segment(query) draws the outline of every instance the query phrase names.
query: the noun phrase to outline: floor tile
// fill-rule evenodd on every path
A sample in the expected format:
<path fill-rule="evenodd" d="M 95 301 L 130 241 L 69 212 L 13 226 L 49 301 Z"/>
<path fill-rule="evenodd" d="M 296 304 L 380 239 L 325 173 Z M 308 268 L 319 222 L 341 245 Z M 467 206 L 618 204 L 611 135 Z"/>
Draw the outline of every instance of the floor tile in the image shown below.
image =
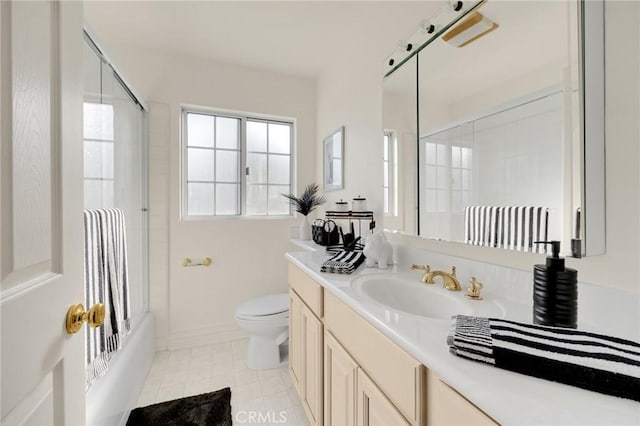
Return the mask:
<path fill-rule="evenodd" d="M 290 378 L 286 363 L 280 368 L 264 370 L 251 370 L 246 365 L 247 340 L 237 341 L 178 350 L 156 352 L 150 372 L 138 400 L 138 407 L 160 402 L 213 391 L 228 387 L 232 389 L 232 413 L 235 424 L 278 426 L 286 425 L 303 426 L 309 425 L 295 388 Z"/>

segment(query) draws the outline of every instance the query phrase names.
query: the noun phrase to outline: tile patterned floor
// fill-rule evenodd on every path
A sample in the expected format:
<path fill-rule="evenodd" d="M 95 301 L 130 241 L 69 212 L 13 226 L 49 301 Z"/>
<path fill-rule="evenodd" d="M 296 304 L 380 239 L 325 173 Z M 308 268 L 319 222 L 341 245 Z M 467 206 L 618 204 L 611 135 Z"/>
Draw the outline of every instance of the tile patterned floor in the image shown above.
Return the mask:
<path fill-rule="evenodd" d="M 232 391 L 233 424 L 282 426 L 287 425 L 306 426 L 308 423 L 298 396 L 292 383 L 286 366 L 275 369 L 257 371 L 248 369 L 245 362 L 246 357 L 247 340 L 205 346 L 182 350 L 157 352 L 138 402 L 138 407 L 174 399 L 213 391 L 229 386 Z"/>

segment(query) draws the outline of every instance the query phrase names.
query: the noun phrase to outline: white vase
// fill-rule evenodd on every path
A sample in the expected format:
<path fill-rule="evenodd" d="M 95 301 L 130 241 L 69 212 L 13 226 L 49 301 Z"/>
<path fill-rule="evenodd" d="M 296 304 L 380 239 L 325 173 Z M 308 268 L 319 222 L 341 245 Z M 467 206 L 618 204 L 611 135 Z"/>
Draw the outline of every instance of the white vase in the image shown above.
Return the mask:
<path fill-rule="evenodd" d="M 300 240 L 305 241 L 307 241 L 311 239 L 311 227 L 309 222 L 308 217 L 303 215 L 300 224 L 300 229 L 299 236 Z"/>

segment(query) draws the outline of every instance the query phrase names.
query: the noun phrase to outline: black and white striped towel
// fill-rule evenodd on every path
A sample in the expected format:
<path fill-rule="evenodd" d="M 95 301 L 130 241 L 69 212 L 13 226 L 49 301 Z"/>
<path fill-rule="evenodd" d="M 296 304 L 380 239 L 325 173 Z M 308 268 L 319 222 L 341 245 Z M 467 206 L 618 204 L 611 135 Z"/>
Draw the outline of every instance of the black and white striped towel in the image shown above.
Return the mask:
<path fill-rule="evenodd" d="M 348 251 L 341 251 L 324 262 L 321 266 L 321 272 L 344 274 L 350 274 L 354 272 L 361 263 L 366 259 L 362 252 Z"/>
<path fill-rule="evenodd" d="M 87 370 L 87 389 L 97 377 L 105 374 L 108 363 L 113 353 L 119 350 L 123 339 L 130 332 L 130 315 L 126 232 L 124 212 L 119 209 L 94 209 L 84 211 L 84 263 L 85 303 L 87 308 L 97 303 L 105 304 L 106 313 L 103 326 L 96 328 L 87 328 L 86 351 L 85 350 Z"/>
<path fill-rule="evenodd" d="M 507 370 L 575 386 L 602 393 L 640 401 L 640 344 L 632 341 L 572 329 L 533 325 L 499 319 L 474 317 L 458 315 L 453 317 L 453 322 L 447 340 L 451 352 L 458 356 L 487 363 Z"/>

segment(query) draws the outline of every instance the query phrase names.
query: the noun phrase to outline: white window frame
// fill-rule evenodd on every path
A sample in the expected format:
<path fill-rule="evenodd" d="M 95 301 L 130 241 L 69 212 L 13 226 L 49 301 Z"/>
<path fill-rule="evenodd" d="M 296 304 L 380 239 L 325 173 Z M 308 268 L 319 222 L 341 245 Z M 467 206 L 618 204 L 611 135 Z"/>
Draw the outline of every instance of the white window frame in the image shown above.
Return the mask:
<path fill-rule="evenodd" d="M 392 130 L 384 130 L 383 138 L 388 137 L 387 156 L 388 161 L 385 161 L 383 156 L 383 165 L 386 163 L 388 175 L 388 195 L 387 206 L 384 206 L 384 215 L 394 217 L 398 216 L 398 200 L 397 175 L 398 169 L 397 164 L 397 147 L 396 132 Z M 383 183 L 383 189 L 385 188 L 384 181 Z M 383 150 L 384 148 L 384 138 L 383 140 Z"/>
<path fill-rule="evenodd" d="M 211 220 L 226 220 L 247 219 L 251 220 L 288 219 L 293 218 L 293 210 L 290 205 L 288 214 L 270 215 L 247 215 L 247 158 L 246 124 L 247 120 L 251 120 L 290 125 L 290 190 L 295 194 L 296 186 L 295 172 L 296 168 L 296 122 L 294 118 L 215 109 L 200 106 L 182 105 L 180 117 L 180 150 L 181 156 L 180 163 L 181 167 L 180 171 L 181 187 L 180 201 L 181 209 L 181 220 L 186 221 Z M 231 118 L 240 120 L 240 167 L 239 171 L 240 177 L 240 189 L 239 193 L 240 213 L 235 215 L 188 215 L 188 162 L 187 127 L 186 122 L 188 113 L 207 115 Z"/>

